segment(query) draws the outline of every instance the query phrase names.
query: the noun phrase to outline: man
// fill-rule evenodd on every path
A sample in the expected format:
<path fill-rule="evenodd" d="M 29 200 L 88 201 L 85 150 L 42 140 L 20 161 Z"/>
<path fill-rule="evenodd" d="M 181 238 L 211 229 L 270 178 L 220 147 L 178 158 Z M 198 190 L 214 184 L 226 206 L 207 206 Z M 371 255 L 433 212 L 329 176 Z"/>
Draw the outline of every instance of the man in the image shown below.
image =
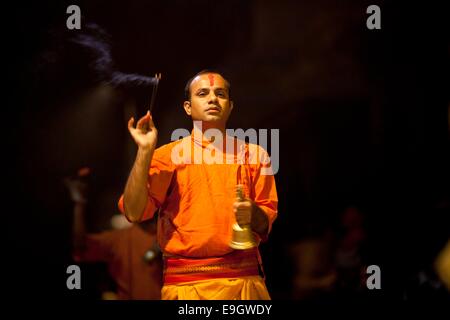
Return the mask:
<path fill-rule="evenodd" d="M 137 122 L 136 128 L 132 117 L 129 121 L 128 129 L 138 148 L 137 156 L 126 185 L 124 193 L 119 202 L 119 207 L 129 220 L 134 222 L 149 219 L 159 209 L 158 232 L 158 242 L 164 254 L 164 285 L 162 289 L 162 299 L 270 299 L 262 274 L 261 261 L 257 247 L 245 250 L 233 250 L 230 246 L 233 224 L 250 225 L 258 241 L 266 240 L 277 214 L 277 195 L 273 174 L 268 174 L 270 167 L 267 153 L 257 145 L 248 144 L 225 135 L 226 122 L 233 108 L 233 103 L 230 99 L 230 85 L 221 74 L 205 70 L 196 75 L 186 84 L 184 110 L 195 122 L 190 136 L 155 149 L 157 141 L 157 131 L 149 112 Z M 237 184 L 243 184 L 245 201 L 238 201 L 235 197 Z M 212 154 L 214 159 L 223 161 L 210 162 Z"/>
<path fill-rule="evenodd" d="M 111 219 L 112 230 L 105 231 L 98 233 L 86 233 L 85 217 L 87 202 L 87 185 L 85 181 L 90 173 L 90 168 L 81 168 L 78 173 L 77 177 L 65 179 L 65 183 L 69 190 L 71 198 L 74 203 L 73 228 L 73 259 L 77 262 L 106 262 L 111 278 L 115 281 L 116 292 L 107 291 L 102 293 L 102 299 L 137 300 L 155 300 L 160 299 L 160 295 L 162 283 L 162 265 L 156 240 L 155 219 L 148 220 L 139 224 L 130 224 L 123 215 L 113 215 Z"/>

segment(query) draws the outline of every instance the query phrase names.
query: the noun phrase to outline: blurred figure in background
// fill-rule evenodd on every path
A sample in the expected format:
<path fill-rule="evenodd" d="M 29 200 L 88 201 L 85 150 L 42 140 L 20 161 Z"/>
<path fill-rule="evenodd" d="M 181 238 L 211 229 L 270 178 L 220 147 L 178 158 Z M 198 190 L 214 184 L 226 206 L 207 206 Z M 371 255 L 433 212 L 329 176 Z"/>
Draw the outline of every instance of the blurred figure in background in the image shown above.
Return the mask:
<path fill-rule="evenodd" d="M 435 269 L 438 276 L 449 292 L 450 292 L 450 238 L 447 243 L 443 249 L 440 252 L 435 261 Z"/>
<path fill-rule="evenodd" d="M 348 206 L 343 212 L 340 217 L 338 228 L 338 242 L 335 255 L 336 257 L 336 266 L 338 278 L 337 281 L 337 290 L 341 293 L 352 295 L 362 293 L 366 288 L 366 268 L 362 254 L 363 247 L 366 236 L 366 232 L 363 225 L 364 221 L 363 215 L 359 209 L 355 206 Z"/>
<path fill-rule="evenodd" d="M 106 299 L 135 300 L 151 300 L 160 299 L 162 282 L 162 261 L 160 252 L 156 239 L 156 219 L 137 224 L 130 223 L 123 215 L 119 214 L 112 216 L 111 221 L 112 230 L 91 234 L 87 233 L 85 219 L 87 199 L 87 178 L 90 173 L 90 168 L 81 168 L 76 177 L 66 178 L 65 183 L 69 190 L 71 198 L 74 203 L 73 224 L 73 257 L 76 262 L 106 262 L 109 272 L 116 285 L 116 292 L 104 292 L 102 298 Z"/>
<path fill-rule="evenodd" d="M 403 294 L 403 299 L 414 301 L 450 301 L 450 234 L 448 226 L 448 213 L 450 210 L 450 201 L 448 192 L 442 195 L 438 195 L 427 209 L 427 214 L 420 217 L 417 221 L 416 229 L 419 236 L 414 241 L 410 241 L 413 248 L 413 252 L 418 258 L 411 267 L 412 272 L 409 276 L 406 283 Z"/>
<path fill-rule="evenodd" d="M 442 291 L 442 296 L 450 297 L 450 236 L 449 232 L 442 231 L 438 232 L 443 235 L 441 239 L 437 241 L 436 247 L 440 248 L 433 262 L 433 268 L 442 286 L 446 288 L 446 292 Z M 439 213 L 440 217 L 447 216 L 450 209 L 450 200 L 447 192 L 445 196 L 441 197 L 440 201 L 437 201 L 435 208 Z M 446 221 L 445 217 L 438 220 L 439 221 Z M 445 236 L 448 239 L 445 242 Z M 445 226 L 445 222 L 441 224 Z"/>
<path fill-rule="evenodd" d="M 291 298 L 298 300 L 309 300 L 320 301 L 333 295 L 336 283 L 336 271 L 334 266 L 332 246 L 331 245 L 332 235 L 328 231 L 323 234 L 315 236 L 310 236 L 295 242 L 290 246 L 290 255 L 293 260 L 294 269 L 293 284 Z"/>

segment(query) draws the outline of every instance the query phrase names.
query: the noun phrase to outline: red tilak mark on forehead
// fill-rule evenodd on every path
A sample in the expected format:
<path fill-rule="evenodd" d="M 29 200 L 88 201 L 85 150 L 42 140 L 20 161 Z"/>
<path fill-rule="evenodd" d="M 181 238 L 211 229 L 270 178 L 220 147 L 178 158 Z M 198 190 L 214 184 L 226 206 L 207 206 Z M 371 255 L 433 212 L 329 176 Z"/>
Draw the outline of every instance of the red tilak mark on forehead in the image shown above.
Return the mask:
<path fill-rule="evenodd" d="M 213 86 L 214 84 L 214 78 L 213 74 L 209 74 L 208 77 L 210 82 L 210 86 Z"/>

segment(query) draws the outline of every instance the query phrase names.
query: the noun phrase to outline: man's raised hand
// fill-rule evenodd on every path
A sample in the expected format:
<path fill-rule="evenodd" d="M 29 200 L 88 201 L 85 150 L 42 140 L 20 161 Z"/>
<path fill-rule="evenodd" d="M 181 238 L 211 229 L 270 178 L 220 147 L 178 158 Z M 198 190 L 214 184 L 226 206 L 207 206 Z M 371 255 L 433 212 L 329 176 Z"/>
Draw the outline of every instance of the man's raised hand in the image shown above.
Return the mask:
<path fill-rule="evenodd" d="M 147 112 L 143 117 L 139 119 L 136 125 L 136 129 L 134 126 L 134 117 L 130 118 L 128 122 L 128 129 L 132 137 L 140 149 L 147 151 L 154 151 L 157 141 L 157 130 L 153 122 L 152 116 L 148 110 Z"/>

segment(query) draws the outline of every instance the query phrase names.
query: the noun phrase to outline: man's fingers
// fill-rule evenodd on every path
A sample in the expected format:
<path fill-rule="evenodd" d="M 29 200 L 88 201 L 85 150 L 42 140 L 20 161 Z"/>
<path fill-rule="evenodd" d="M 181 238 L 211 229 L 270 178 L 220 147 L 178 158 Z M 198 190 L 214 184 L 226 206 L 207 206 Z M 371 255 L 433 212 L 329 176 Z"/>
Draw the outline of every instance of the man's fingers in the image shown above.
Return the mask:
<path fill-rule="evenodd" d="M 241 225 L 250 224 L 251 222 L 251 213 L 252 215 L 251 208 L 251 202 L 249 201 L 245 201 L 241 202 L 239 201 L 235 201 L 233 205 L 233 209 L 236 219 L 237 223 Z"/>
<path fill-rule="evenodd" d="M 147 115 L 149 116 L 149 120 L 148 125 L 149 123 L 149 129 L 152 130 L 156 130 L 156 128 L 153 121 L 151 113 L 148 110 Z"/>
<path fill-rule="evenodd" d="M 236 211 L 236 221 L 237 221 L 239 225 L 246 225 L 251 223 L 251 215 L 243 212 L 238 211 L 237 213 Z"/>
<path fill-rule="evenodd" d="M 133 118 L 132 116 L 128 122 L 128 128 L 129 130 L 133 129 L 134 120 L 134 116 Z"/>
<path fill-rule="evenodd" d="M 137 123 L 136 128 L 141 130 L 145 128 L 144 127 L 148 122 L 149 118 L 149 114 L 147 113 L 146 115 L 139 119 L 139 121 Z"/>
<path fill-rule="evenodd" d="M 247 201 L 238 201 L 233 203 L 233 207 L 236 209 L 244 210 L 252 208 L 251 207 L 251 202 Z"/>

